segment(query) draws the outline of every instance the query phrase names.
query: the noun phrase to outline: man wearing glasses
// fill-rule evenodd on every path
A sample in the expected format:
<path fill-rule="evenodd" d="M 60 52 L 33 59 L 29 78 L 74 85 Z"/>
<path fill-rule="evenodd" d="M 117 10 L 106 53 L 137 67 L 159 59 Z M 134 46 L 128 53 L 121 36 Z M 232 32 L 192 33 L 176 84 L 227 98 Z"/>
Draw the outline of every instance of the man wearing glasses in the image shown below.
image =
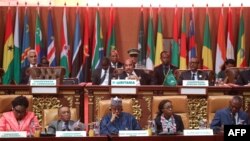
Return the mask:
<path fill-rule="evenodd" d="M 100 134 L 104 135 L 108 135 L 112 134 L 113 135 L 117 135 L 119 132 L 119 130 L 140 130 L 141 128 L 134 116 L 128 113 L 124 112 L 122 112 L 123 108 L 122 107 L 122 101 L 120 98 L 116 97 L 111 99 L 111 106 L 110 113 L 109 113 L 102 118 L 100 125 Z"/>

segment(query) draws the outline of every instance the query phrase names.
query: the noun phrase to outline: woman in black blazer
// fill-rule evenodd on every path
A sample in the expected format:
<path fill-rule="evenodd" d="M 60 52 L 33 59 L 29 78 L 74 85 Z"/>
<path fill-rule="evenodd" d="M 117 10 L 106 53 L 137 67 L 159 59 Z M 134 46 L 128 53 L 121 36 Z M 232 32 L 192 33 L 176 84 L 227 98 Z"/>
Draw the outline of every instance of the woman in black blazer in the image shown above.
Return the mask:
<path fill-rule="evenodd" d="M 158 107 L 158 111 L 157 115 L 155 119 L 156 128 L 156 132 L 157 134 L 162 133 L 170 134 L 174 134 L 178 132 L 182 132 L 184 128 L 183 122 L 181 116 L 177 115 L 173 113 L 173 109 L 172 102 L 169 100 L 163 100 L 159 103 Z"/>

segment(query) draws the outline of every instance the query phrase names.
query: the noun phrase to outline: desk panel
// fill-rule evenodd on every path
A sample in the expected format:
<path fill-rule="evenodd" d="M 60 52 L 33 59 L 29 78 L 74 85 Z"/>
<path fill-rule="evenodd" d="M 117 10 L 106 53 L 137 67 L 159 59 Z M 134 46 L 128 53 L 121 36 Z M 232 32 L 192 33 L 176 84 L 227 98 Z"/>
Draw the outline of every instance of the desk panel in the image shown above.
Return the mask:
<path fill-rule="evenodd" d="M 165 136 L 167 135 L 163 135 L 161 136 L 157 136 L 141 137 L 125 137 L 111 136 L 111 141 L 224 141 L 224 136 L 222 135 L 206 136 L 191 136 L 175 135 L 171 135 Z"/>
<path fill-rule="evenodd" d="M 67 137 L 68 138 L 64 137 L 57 138 L 55 137 L 48 137 L 32 138 L 1 138 L 0 140 L 3 141 L 108 141 L 108 137 L 106 136 L 102 136 L 98 137 L 73 137 L 75 138 Z"/>

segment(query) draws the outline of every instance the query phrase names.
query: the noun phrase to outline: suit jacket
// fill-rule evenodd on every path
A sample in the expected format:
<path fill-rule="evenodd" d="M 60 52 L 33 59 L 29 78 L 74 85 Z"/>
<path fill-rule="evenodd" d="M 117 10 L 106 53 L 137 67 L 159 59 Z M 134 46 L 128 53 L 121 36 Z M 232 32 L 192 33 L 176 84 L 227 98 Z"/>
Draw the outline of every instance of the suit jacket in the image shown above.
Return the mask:
<path fill-rule="evenodd" d="M 24 66 L 26 67 L 22 68 L 21 73 L 21 82 L 19 83 L 24 84 L 28 84 L 29 80 L 29 75 L 26 74 L 26 71 L 31 67 L 29 66 Z"/>
<path fill-rule="evenodd" d="M 173 113 L 174 120 L 175 118 L 176 128 L 177 133 L 178 132 L 182 132 L 184 130 L 184 126 L 181 116 L 174 114 Z M 158 133 L 162 132 L 163 128 L 162 130 L 161 116 L 157 116 L 155 119 L 156 129 L 156 133 Z"/>
<path fill-rule="evenodd" d="M 163 66 L 165 65 L 161 64 L 154 68 L 153 75 L 151 81 L 151 85 L 162 85 L 165 78 L 165 77 Z M 170 65 L 170 69 L 172 70 L 173 74 L 177 68 L 178 67 L 176 67 L 172 65 Z M 165 71 L 166 72 L 169 70 L 167 69 Z"/>
<path fill-rule="evenodd" d="M 185 80 L 192 80 L 191 77 L 191 70 L 188 70 L 182 73 L 181 74 L 178 80 L 176 81 L 178 81 L 178 85 L 182 85 L 182 81 Z M 198 73 L 198 80 L 208 80 L 208 74 L 202 71 L 198 70 L 197 75 Z"/>
<path fill-rule="evenodd" d="M 144 70 L 134 69 L 135 74 L 139 77 L 141 77 L 140 81 L 140 85 L 149 85 L 150 83 L 150 75 L 144 72 Z M 127 79 L 125 78 L 129 76 L 127 74 L 124 70 L 123 73 L 122 73 L 118 76 L 120 80 L 121 79 Z"/>
<path fill-rule="evenodd" d="M 211 123 L 210 128 L 213 129 L 217 129 L 221 127 L 221 125 L 232 125 L 234 124 L 234 120 L 232 116 L 231 110 L 229 108 L 226 108 L 219 110 L 216 112 L 214 117 Z M 243 120 L 243 124 L 248 124 L 248 117 L 247 113 L 241 110 L 238 113 L 238 119 L 239 119 Z"/>
<path fill-rule="evenodd" d="M 92 84 L 95 85 L 100 85 L 102 83 L 101 80 L 101 76 L 102 68 L 97 68 L 99 69 L 95 69 L 92 73 L 92 78 L 91 76 Z M 109 67 L 109 86 L 111 84 L 111 80 L 113 76 L 113 71 L 115 70 L 111 67 Z"/>
<path fill-rule="evenodd" d="M 122 63 L 118 61 L 117 64 L 116 68 L 117 67 L 118 68 L 122 68 L 123 67 L 123 63 Z M 113 68 L 111 64 L 109 65 Z"/>
<path fill-rule="evenodd" d="M 250 83 L 250 70 L 248 70 L 240 72 L 239 77 L 237 79 L 236 84 L 241 85 L 248 85 L 246 84 Z"/>
<path fill-rule="evenodd" d="M 55 120 L 57 121 L 52 121 L 50 125 L 48 127 L 48 133 L 53 133 L 54 135 L 56 131 L 61 131 L 65 130 L 64 123 L 62 120 Z M 74 126 L 75 121 L 71 120 L 70 119 L 68 125 L 70 130 L 73 131 L 74 129 L 73 124 Z M 80 130 L 84 130 L 84 126 L 83 123 L 79 123 Z"/>

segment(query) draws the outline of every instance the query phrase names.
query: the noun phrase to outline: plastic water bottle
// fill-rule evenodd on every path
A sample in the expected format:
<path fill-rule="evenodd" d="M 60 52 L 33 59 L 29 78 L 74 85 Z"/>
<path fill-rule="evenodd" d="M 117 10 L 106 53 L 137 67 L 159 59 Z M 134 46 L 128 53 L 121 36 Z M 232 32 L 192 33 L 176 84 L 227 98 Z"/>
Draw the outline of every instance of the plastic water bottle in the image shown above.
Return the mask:
<path fill-rule="evenodd" d="M 199 122 L 199 129 L 206 129 L 207 127 L 207 120 L 205 119 L 201 119 Z"/>
<path fill-rule="evenodd" d="M 97 120 L 94 124 L 94 129 L 95 135 L 99 135 L 100 133 L 100 122 Z"/>

